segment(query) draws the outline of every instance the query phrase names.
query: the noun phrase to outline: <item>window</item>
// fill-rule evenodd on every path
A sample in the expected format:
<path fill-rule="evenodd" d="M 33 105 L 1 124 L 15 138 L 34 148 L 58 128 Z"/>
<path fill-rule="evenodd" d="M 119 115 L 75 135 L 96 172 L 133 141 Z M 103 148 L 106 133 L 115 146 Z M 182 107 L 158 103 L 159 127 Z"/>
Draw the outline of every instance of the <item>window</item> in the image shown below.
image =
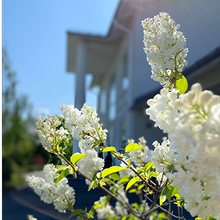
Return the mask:
<path fill-rule="evenodd" d="M 109 96 L 109 120 L 111 121 L 115 119 L 116 117 L 116 105 L 117 97 L 116 84 L 114 80 L 113 79 L 110 87 Z"/>
<path fill-rule="evenodd" d="M 126 53 L 123 58 L 123 67 L 122 72 L 123 70 L 122 83 L 122 90 L 124 90 L 124 91 L 128 89 L 129 85 L 128 70 L 128 60 L 127 53 Z"/>

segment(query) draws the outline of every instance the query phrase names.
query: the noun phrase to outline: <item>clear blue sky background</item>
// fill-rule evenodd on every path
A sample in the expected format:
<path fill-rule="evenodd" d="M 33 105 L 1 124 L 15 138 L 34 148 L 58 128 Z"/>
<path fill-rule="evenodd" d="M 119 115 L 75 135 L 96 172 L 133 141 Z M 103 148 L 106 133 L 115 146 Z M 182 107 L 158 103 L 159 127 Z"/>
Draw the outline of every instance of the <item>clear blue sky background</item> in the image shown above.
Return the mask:
<path fill-rule="evenodd" d="M 59 108 L 61 104 L 74 104 L 74 74 L 66 72 L 67 48 L 67 31 L 79 32 L 93 34 L 105 35 L 108 31 L 113 17 L 118 6 L 119 0 L 66 0 L 64 1 L 58 0 L 2 0 L 2 26 L 3 30 L 2 34 L 3 46 L 7 49 L 12 65 L 12 69 L 17 72 L 18 86 L 17 90 L 18 94 L 23 94 L 28 95 L 29 101 L 33 106 L 33 115 L 39 114 L 42 110 L 46 110 L 46 114 L 52 115 L 57 114 L 61 115 L 61 111 Z M 87 103 L 95 107 L 96 103 L 96 99 L 93 91 L 87 94 Z"/>

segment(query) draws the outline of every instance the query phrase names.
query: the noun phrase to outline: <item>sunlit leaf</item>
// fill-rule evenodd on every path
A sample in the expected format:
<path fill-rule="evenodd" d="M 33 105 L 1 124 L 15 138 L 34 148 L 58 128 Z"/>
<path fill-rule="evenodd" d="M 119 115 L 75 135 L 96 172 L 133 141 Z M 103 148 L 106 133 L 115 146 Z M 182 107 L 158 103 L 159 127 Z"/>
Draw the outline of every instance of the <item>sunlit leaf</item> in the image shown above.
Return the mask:
<path fill-rule="evenodd" d="M 128 160 L 128 164 L 131 165 L 131 162 L 129 157 Z"/>
<path fill-rule="evenodd" d="M 167 219 L 167 217 L 165 213 L 159 213 L 158 216 L 158 220 L 160 220 Z"/>
<path fill-rule="evenodd" d="M 131 179 L 128 183 L 126 189 L 126 191 L 131 187 L 137 182 L 141 179 L 139 177 L 135 177 Z"/>
<path fill-rule="evenodd" d="M 180 95 L 181 94 L 184 94 L 188 88 L 188 83 L 185 77 L 180 73 L 179 72 L 180 78 L 177 79 L 175 85 L 176 85 L 176 89 L 179 90 Z"/>
<path fill-rule="evenodd" d="M 139 206 L 138 203 L 134 203 L 131 205 L 135 208 L 137 208 Z"/>
<path fill-rule="evenodd" d="M 126 215 L 128 216 L 125 216 L 121 219 L 124 220 L 133 220 L 134 218 L 134 216 L 130 215 Z"/>
<path fill-rule="evenodd" d="M 119 184 L 122 184 L 130 181 L 131 177 L 127 176 L 124 176 L 120 179 Z"/>
<path fill-rule="evenodd" d="M 92 189 L 96 188 L 98 186 L 98 182 L 95 180 L 91 182 L 89 186 L 88 191 L 90 191 Z"/>
<path fill-rule="evenodd" d="M 94 211 L 95 210 L 103 206 L 102 204 L 96 204 L 94 205 L 93 206 Z"/>
<path fill-rule="evenodd" d="M 160 174 L 155 172 L 150 172 L 149 175 L 150 178 L 151 176 L 157 178 L 157 176 Z"/>
<path fill-rule="evenodd" d="M 76 215 L 80 214 L 84 212 L 82 209 L 75 209 L 77 210 L 73 211 L 69 217 L 70 218 L 75 215 Z"/>
<path fill-rule="evenodd" d="M 153 162 L 150 162 L 146 164 L 144 168 L 144 170 L 146 173 L 149 169 L 150 171 L 150 169 L 153 165 Z"/>
<path fill-rule="evenodd" d="M 57 183 L 64 178 L 69 174 L 70 174 L 69 168 L 61 168 L 57 170 L 54 175 L 54 183 L 56 184 Z"/>
<path fill-rule="evenodd" d="M 136 189 L 133 189 L 129 190 L 129 193 L 136 193 L 138 191 Z"/>
<path fill-rule="evenodd" d="M 144 169 L 138 169 L 137 172 L 138 173 L 140 174 L 144 172 Z"/>
<path fill-rule="evenodd" d="M 126 169 L 121 167 L 116 166 L 112 166 L 112 167 L 104 169 L 102 172 L 102 176 L 103 178 L 109 175 L 120 171 Z"/>
<path fill-rule="evenodd" d="M 145 185 L 146 184 L 142 184 L 138 186 L 138 190 L 141 190 Z"/>
<path fill-rule="evenodd" d="M 120 178 L 118 174 L 114 173 L 111 175 L 111 179 L 118 181 L 120 180 Z"/>
<path fill-rule="evenodd" d="M 109 201 L 111 198 L 112 197 L 108 194 L 105 199 L 104 201 L 104 205 L 106 205 Z"/>
<path fill-rule="evenodd" d="M 161 205 L 167 200 L 178 193 L 178 188 L 173 187 L 175 186 L 170 185 L 168 186 L 166 186 L 163 190 L 160 197 L 160 205 Z"/>
<path fill-rule="evenodd" d="M 207 217 L 207 220 L 218 220 L 215 218 L 213 218 L 213 214 L 212 216 Z"/>
<path fill-rule="evenodd" d="M 104 148 L 102 152 L 107 152 L 112 151 L 116 152 L 116 151 L 115 147 L 108 147 Z"/>
<path fill-rule="evenodd" d="M 78 161 L 88 155 L 84 154 L 75 154 L 70 157 L 70 161 L 75 165 Z"/>
<path fill-rule="evenodd" d="M 126 146 L 125 151 L 126 153 L 137 150 L 143 148 L 143 147 L 137 144 L 130 144 Z"/>

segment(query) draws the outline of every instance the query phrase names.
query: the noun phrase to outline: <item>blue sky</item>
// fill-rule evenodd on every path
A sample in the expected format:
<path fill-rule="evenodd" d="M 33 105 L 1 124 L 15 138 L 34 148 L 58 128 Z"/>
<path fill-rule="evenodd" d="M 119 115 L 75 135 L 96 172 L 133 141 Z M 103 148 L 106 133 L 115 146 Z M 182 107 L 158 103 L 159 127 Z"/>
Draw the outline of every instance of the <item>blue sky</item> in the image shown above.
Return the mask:
<path fill-rule="evenodd" d="M 113 17 L 118 5 L 119 0 L 67 0 L 63 1 L 59 0 L 2 0 L 2 34 L 3 46 L 7 49 L 12 65 L 12 69 L 17 72 L 18 86 L 17 90 L 18 94 L 23 94 L 28 95 L 29 102 L 33 105 L 33 115 L 39 114 L 42 110 L 46 110 L 46 114 L 52 115 L 57 114 L 61 115 L 60 104 L 74 104 L 74 74 L 66 72 L 67 46 L 67 31 L 79 32 L 93 34 L 105 35 L 108 31 Z M 87 104 L 95 107 L 96 103 L 96 99 L 94 95 L 95 91 L 88 93 Z"/>

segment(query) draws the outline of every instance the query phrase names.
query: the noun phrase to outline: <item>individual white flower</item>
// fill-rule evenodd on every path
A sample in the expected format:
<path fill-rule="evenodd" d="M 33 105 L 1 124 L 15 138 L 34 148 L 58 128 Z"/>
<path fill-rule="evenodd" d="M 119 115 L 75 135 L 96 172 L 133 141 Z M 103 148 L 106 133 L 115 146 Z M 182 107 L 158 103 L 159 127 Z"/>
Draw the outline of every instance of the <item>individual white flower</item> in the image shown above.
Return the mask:
<path fill-rule="evenodd" d="M 177 71 L 180 72 L 182 71 L 183 67 L 187 65 L 185 58 L 187 55 L 188 49 L 184 47 L 186 43 L 186 40 L 182 32 L 176 30 L 181 26 L 179 25 L 175 25 L 175 20 L 171 19 L 168 13 L 163 13 L 163 12 L 158 15 L 154 16 L 154 18 L 148 18 L 142 21 L 142 26 L 144 30 L 144 50 L 147 55 L 147 60 L 151 66 L 152 72 L 152 76 L 151 76 L 154 80 L 159 82 L 163 85 L 168 82 L 167 80 L 172 78 L 176 73 Z"/>

